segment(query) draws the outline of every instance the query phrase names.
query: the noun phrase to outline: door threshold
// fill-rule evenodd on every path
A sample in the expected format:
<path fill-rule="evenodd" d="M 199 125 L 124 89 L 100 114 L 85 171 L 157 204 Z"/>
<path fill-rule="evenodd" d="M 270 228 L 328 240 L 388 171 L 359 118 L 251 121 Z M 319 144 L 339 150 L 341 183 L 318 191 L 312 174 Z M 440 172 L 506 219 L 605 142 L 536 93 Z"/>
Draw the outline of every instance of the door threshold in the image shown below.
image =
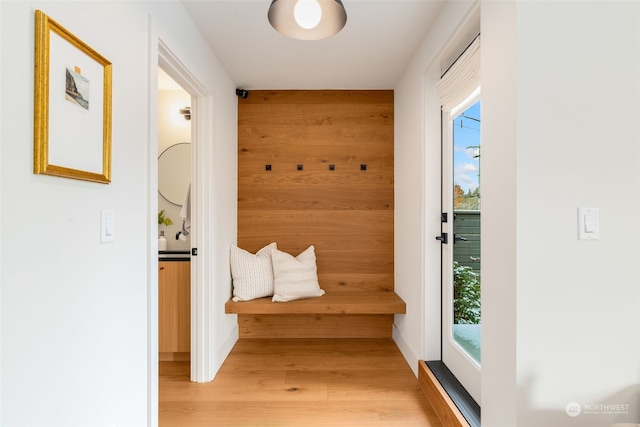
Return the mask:
<path fill-rule="evenodd" d="M 421 387 L 444 425 L 460 427 L 480 427 L 481 423 L 481 411 L 480 407 L 442 361 L 419 361 L 419 378 Z"/>

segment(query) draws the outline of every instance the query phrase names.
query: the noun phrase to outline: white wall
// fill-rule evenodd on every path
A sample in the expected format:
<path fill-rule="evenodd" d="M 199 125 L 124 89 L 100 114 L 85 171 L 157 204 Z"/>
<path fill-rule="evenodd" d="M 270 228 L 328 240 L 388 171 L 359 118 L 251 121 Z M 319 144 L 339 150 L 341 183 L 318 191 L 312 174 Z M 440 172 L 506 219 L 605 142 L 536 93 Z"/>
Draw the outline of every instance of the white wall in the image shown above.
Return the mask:
<path fill-rule="evenodd" d="M 638 246 L 640 207 L 636 192 L 640 177 L 638 165 L 640 146 L 640 4 L 636 2 L 511 2 L 485 1 L 481 2 L 483 113 L 483 345 L 482 422 L 489 427 L 536 426 L 607 426 L 615 422 L 640 422 L 640 322 L 638 316 L 640 293 L 638 265 L 640 250 Z M 406 316 L 397 316 L 396 323 L 400 343 L 421 358 L 432 358 L 430 328 L 419 322 L 430 317 L 431 261 L 430 237 L 434 230 L 433 181 L 440 177 L 432 156 L 438 151 L 430 145 L 430 126 L 435 126 L 429 89 L 434 48 L 426 41 L 396 89 L 396 289 L 408 303 Z M 601 240 L 577 241 L 577 207 L 600 207 Z M 582 406 L 582 415 L 568 417 L 565 406 L 573 401 Z M 606 414 L 601 405 L 622 405 L 622 414 Z M 437 28 L 443 47 L 451 31 L 445 28 Z M 418 302 L 424 288 L 427 309 L 423 313 Z M 424 246 L 420 248 L 418 230 L 425 230 Z M 428 98 L 420 99 L 421 85 Z M 424 222 L 418 213 L 424 205 Z"/>
<path fill-rule="evenodd" d="M 65 2 L 1 1 L 1 135 L 0 187 L 2 216 L 0 220 L 1 312 L 1 426 L 141 426 L 153 422 L 154 414 L 148 412 L 148 396 L 154 380 L 149 377 L 148 299 L 156 256 L 148 223 L 157 221 L 157 196 L 150 196 L 149 162 L 157 148 L 149 130 L 157 126 L 150 112 L 150 74 L 158 65 L 148 52 L 159 42 L 152 36 L 157 33 L 212 96 L 213 107 L 211 152 L 214 171 L 207 176 L 213 197 L 205 202 L 216 206 L 215 215 L 208 223 L 216 238 L 210 253 L 203 254 L 214 267 L 209 278 L 213 303 L 221 307 L 229 293 L 228 264 L 218 258 L 226 256 L 229 244 L 235 240 L 235 175 L 236 105 L 234 85 L 188 18 L 179 2 Z M 112 183 L 105 185 L 33 174 L 33 60 L 34 10 L 39 8 L 113 62 L 113 130 Z M 215 365 L 221 364 L 236 324 L 219 310 L 213 314 Z M 107 208 L 115 211 L 116 242 L 99 244 L 100 210 Z"/>
<path fill-rule="evenodd" d="M 640 273 L 636 267 L 640 258 L 639 235 L 640 202 L 636 194 L 640 177 L 640 2 L 522 2 L 517 8 L 517 168 L 515 177 L 517 192 L 517 372 L 519 394 L 518 425 L 537 426 L 543 421 L 556 425 L 602 426 L 617 421 L 640 421 Z M 599 414 L 579 416 L 574 423 L 566 417 L 565 408 L 570 401 L 582 404 L 631 404 L 630 414 L 618 416 Z M 577 241 L 577 208 L 581 206 L 600 208 L 601 238 L 597 241 Z"/>
<path fill-rule="evenodd" d="M 633 194 L 640 177 L 638 166 L 640 98 L 640 5 L 636 2 L 520 2 L 507 5 L 489 2 L 483 6 L 483 219 L 483 285 L 492 289 L 483 295 L 483 425 L 554 426 L 604 426 L 623 421 L 640 422 L 640 324 L 637 313 L 640 300 L 637 235 L 640 204 Z M 601 240 L 597 241 L 577 241 L 577 207 L 600 207 Z M 595 413 L 585 414 L 590 405 L 631 405 L 620 414 L 607 414 L 596 406 Z M 566 406 L 573 401 L 582 406 L 583 413 L 575 418 L 567 416 Z"/>
<path fill-rule="evenodd" d="M 462 40 L 473 38 L 473 31 L 468 31 L 469 23 L 473 21 L 477 11 L 473 1 L 456 1 L 447 3 L 407 69 L 395 88 L 395 154 L 395 290 L 407 304 L 407 315 L 395 315 L 394 338 L 403 354 L 417 375 L 418 360 L 439 360 L 440 354 L 440 243 L 434 239 L 440 232 L 440 107 L 436 95 L 434 85 L 441 75 L 441 56 L 448 59 L 451 52 L 444 47 L 461 44 L 460 50 L 466 45 Z"/>

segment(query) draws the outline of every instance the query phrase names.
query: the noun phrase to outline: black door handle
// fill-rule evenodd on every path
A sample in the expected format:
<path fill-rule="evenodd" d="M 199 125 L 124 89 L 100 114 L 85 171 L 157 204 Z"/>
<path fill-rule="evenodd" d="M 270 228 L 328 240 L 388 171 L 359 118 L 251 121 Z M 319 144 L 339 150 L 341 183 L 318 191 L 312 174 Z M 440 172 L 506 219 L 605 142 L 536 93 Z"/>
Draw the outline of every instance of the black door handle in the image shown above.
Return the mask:
<path fill-rule="evenodd" d="M 468 239 L 462 236 L 458 235 L 454 235 L 454 243 L 458 241 L 467 241 Z"/>
<path fill-rule="evenodd" d="M 435 239 L 440 241 L 441 243 L 446 244 L 448 243 L 448 234 L 444 232 L 439 236 L 436 236 Z"/>

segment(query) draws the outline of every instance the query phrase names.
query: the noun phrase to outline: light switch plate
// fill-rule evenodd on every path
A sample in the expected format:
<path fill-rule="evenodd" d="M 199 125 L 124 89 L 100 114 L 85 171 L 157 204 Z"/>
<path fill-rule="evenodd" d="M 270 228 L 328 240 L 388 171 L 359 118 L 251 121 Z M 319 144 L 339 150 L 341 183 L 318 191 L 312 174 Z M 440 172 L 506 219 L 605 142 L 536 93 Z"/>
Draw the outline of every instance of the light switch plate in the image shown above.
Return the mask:
<path fill-rule="evenodd" d="M 101 210 L 101 243 L 107 243 L 115 241 L 115 218 L 113 210 Z"/>
<path fill-rule="evenodd" d="M 600 228 L 599 219 L 599 208 L 578 208 L 578 240 L 598 240 Z"/>

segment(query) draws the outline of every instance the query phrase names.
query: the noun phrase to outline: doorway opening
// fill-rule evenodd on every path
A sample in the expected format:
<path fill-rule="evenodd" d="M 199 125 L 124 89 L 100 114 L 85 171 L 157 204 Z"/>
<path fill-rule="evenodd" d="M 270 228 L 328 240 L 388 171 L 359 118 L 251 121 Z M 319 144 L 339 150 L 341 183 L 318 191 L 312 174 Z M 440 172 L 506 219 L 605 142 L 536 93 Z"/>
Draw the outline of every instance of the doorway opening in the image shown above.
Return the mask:
<path fill-rule="evenodd" d="M 190 269 L 191 253 L 191 156 L 191 95 L 161 68 L 158 67 L 158 130 L 158 249 L 159 255 L 158 270 L 158 357 L 160 362 L 169 361 L 189 362 L 191 349 L 191 273 Z"/>
<path fill-rule="evenodd" d="M 190 380 L 196 382 L 207 382 L 212 380 L 215 373 L 213 351 L 214 334 L 213 309 L 213 298 L 211 286 L 212 271 L 215 267 L 211 263 L 199 261 L 203 258 L 207 258 L 212 252 L 214 233 L 210 220 L 213 207 L 210 201 L 212 191 L 210 174 L 212 154 L 211 149 L 213 128 L 211 124 L 213 113 L 213 98 L 208 91 L 183 63 L 163 42 L 159 39 L 156 66 L 162 69 L 186 91 L 191 97 L 190 111 L 191 149 L 190 217 L 192 226 L 190 233 L 190 366 Z M 153 312 L 157 307 L 157 271 L 151 271 L 151 277 L 155 279 L 150 291 L 150 359 L 150 364 L 157 367 L 157 359 L 158 315 Z M 151 162 L 157 162 L 157 147 L 153 146 L 149 154 Z M 155 395 L 154 389 L 157 390 L 157 368 L 155 368 L 155 382 L 151 380 L 151 396 Z M 150 178 L 152 183 L 151 190 L 156 193 L 158 189 L 156 175 Z M 156 124 L 151 122 L 155 129 L 149 129 L 152 134 L 157 133 Z M 150 98 L 157 104 L 156 94 Z M 155 194 L 149 198 L 153 200 Z M 175 239 L 175 235 L 168 237 Z"/>

